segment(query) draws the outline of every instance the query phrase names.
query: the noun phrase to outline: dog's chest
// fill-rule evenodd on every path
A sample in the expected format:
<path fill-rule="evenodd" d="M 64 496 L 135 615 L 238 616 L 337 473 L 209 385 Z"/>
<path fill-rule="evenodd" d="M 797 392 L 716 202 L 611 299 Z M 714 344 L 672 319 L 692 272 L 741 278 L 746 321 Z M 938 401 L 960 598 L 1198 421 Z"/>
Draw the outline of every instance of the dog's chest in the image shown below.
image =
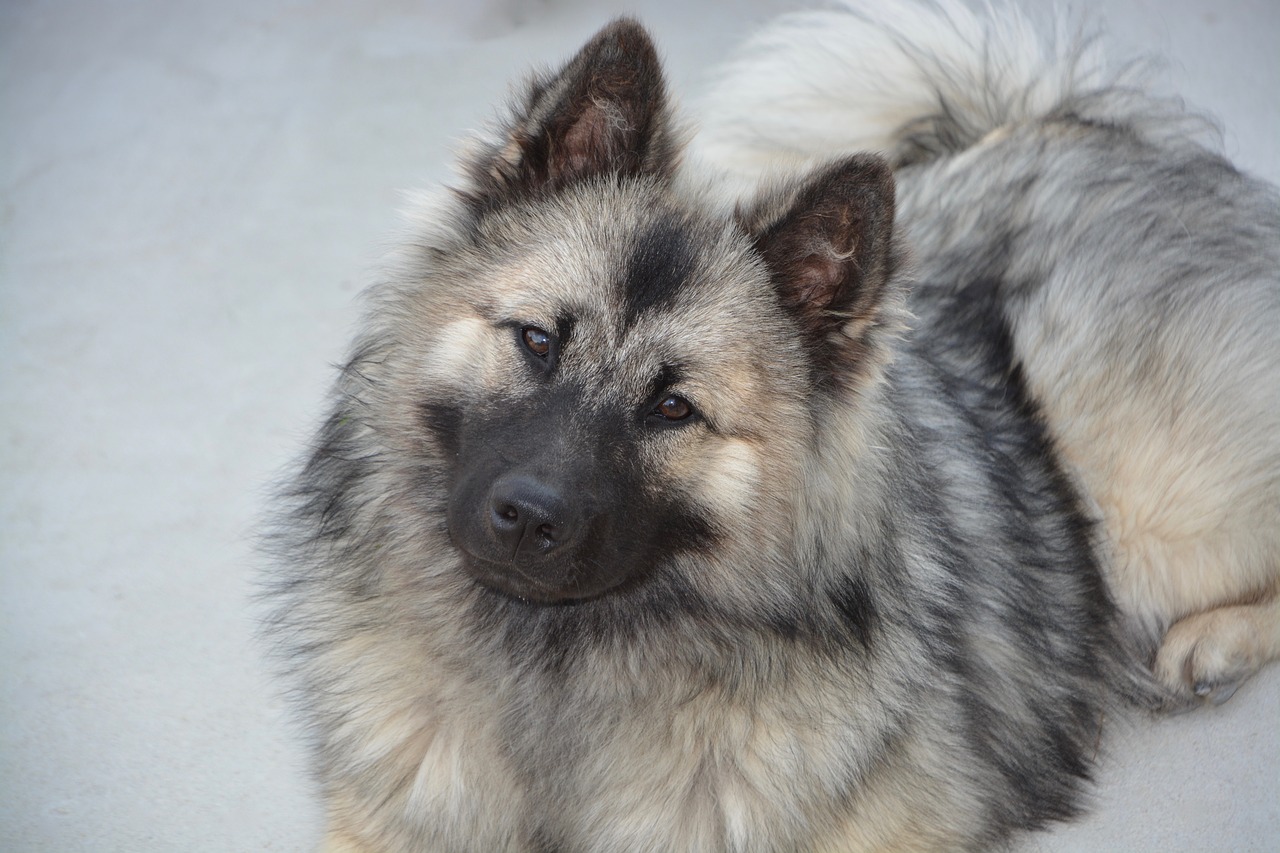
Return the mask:
<path fill-rule="evenodd" d="M 552 734 L 519 739 L 519 760 L 532 784 L 530 819 L 544 848 L 559 850 L 636 850 L 699 851 L 797 848 L 808 846 L 815 834 L 814 818 L 847 797 L 850 779 L 871 761 L 877 737 L 868 738 L 865 718 L 857 731 L 847 708 L 834 710 L 790 692 L 748 702 L 729 700 L 720 691 L 708 690 L 674 700 L 618 704 L 586 713 L 565 712 Z M 535 741 L 576 746 L 555 756 L 539 747 Z"/>

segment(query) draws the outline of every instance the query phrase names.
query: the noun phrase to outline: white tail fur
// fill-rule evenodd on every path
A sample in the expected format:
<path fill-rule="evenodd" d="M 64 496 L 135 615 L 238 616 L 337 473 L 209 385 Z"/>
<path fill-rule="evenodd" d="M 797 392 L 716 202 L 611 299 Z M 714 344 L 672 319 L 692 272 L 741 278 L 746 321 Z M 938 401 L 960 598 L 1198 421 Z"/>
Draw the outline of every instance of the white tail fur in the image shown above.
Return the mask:
<path fill-rule="evenodd" d="M 1017 7 L 987 5 L 981 14 L 954 0 L 887 2 L 849 0 L 834 8 L 783 15 L 758 33 L 722 71 L 700 111 L 704 124 L 692 154 L 744 178 L 753 178 L 789 163 L 807 163 L 854 151 L 879 151 L 899 166 L 961 150 L 1001 126 L 1067 113 L 1075 118 L 1168 128 L 1171 121 L 1188 131 L 1180 106 L 1151 99 L 1133 87 L 1136 65 L 1110 73 L 1095 42 L 1059 22 L 1052 37 L 1041 37 Z"/>

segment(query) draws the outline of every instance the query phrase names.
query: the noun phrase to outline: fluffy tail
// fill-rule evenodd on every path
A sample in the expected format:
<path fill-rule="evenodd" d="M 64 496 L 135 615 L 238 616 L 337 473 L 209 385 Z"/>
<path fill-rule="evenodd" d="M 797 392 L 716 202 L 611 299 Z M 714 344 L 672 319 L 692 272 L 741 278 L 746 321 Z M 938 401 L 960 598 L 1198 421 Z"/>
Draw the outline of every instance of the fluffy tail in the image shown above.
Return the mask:
<path fill-rule="evenodd" d="M 755 175 L 789 161 L 809 162 L 855 151 L 877 151 L 899 167 L 961 151 L 1002 126 L 1061 116 L 1078 120 L 1139 125 L 1168 137 L 1187 133 L 1181 105 L 1148 97 L 1135 85 L 1138 65 L 1108 72 L 1094 38 L 1064 37 L 1062 21 L 1051 38 L 1043 38 L 1013 5 L 985 6 L 982 15 L 954 0 L 879 0 L 849 0 L 835 8 L 784 15 L 756 35 L 724 69 L 700 113 L 704 123 L 694 153 L 736 173 Z"/>

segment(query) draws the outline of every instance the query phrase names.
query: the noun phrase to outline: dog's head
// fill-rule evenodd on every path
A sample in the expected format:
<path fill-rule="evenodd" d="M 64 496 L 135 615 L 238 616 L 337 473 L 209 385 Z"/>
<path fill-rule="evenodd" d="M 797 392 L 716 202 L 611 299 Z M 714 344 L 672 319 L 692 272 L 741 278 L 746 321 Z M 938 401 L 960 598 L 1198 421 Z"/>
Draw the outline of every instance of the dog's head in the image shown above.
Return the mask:
<path fill-rule="evenodd" d="M 683 173 L 657 53 L 643 28 L 624 18 L 603 29 L 557 74 L 537 79 L 501 133 L 463 163 L 467 181 L 441 213 L 450 223 L 414 248 L 412 272 L 383 302 L 382 314 L 402 348 L 394 381 L 403 451 L 417 459 L 418 487 L 439 497 L 422 503 L 426 514 L 447 519 L 447 535 L 467 572 L 485 585 L 523 599 L 550 602 L 589 599 L 645 582 L 652 574 L 714 549 L 722 564 L 783 551 L 816 420 L 835 401 L 857 397 L 883 365 L 884 308 L 895 259 L 892 236 L 893 182 L 885 162 L 870 156 L 849 157 L 733 208 Z"/>

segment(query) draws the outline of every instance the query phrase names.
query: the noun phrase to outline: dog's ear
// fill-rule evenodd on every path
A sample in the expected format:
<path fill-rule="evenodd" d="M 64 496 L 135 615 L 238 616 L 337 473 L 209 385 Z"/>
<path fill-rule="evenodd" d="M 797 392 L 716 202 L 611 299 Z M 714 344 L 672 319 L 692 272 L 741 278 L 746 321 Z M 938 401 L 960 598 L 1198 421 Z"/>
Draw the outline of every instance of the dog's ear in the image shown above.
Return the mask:
<path fill-rule="evenodd" d="M 657 52 L 646 30 L 637 21 L 622 17 L 598 32 L 558 74 L 532 81 L 523 106 L 517 109 L 504 140 L 472 169 L 479 200 L 499 201 L 507 197 L 558 188 L 572 182 L 604 174 L 667 176 L 676 166 L 664 80 Z"/>
<path fill-rule="evenodd" d="M 816 171 L 792 192 L 767 198 L 749 214 L 738 212 L 771 274 L 782 305 L 795 318 L 816 366 L 826 377 L 847 385 L 875 363 L 881 337 L 899 332 L 902 313 L 901 299 L 891 281 L 900 256 L 893 239 L 895 187 L 888 162 L 873 155 L 856 155 Z"/>

